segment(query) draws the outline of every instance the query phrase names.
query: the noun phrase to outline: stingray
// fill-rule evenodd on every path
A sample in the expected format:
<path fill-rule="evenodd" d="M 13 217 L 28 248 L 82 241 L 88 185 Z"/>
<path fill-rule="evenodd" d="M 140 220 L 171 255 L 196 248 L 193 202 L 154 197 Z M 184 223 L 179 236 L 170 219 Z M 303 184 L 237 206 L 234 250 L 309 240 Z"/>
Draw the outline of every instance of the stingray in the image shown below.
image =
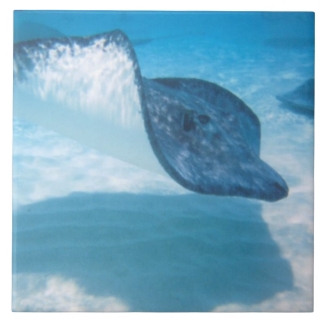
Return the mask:
<path fill-rule="evenodd" d="M 279 101 L 281 101 L 284 107 L 296 113 L 306 115 L 310 117 L 314 117 L 314 79 L 312 78 L 306 81 L 295 89 L 287 93 L 280 95 L 276 97 Z"/>
<path fill-rule="evenodd" d="M 258 117 L 242 100 L 228 90 L 211 82 L 192 78 L 159 78 L 149 79 L 142 76 L 135 52 L 127 36 L 120 29 L 115 31 L 87 37 L 67 37 L 39 39 L 16 43 L 14 47 L 14 89 L 16 93 L 14 103 L 14 114 L 37 123 L 52 127 L 86 144 L 97 143 L 94 147 L 100 150 L 113 136 L 116 144 L 109 147 L 118 156 L 119 150 L 124 150 L 126 156 L 129 151 L 137 151 L 139 160 L 144 159 L 141 150 L 131 132 L 132 125 L 139 122 L 144 126 L 146 140 L 159 164 L 172 179 L 187 189 L 199 193 L 223 196 L 238 196 L 269 201 L 275 201 L 288 196 L 288 186 L 281 176 L 260 158 L 261 125 Z M 28 110 L 25 98 L 29 99 L 35 94 L 45 102 L 42 109 L 36 108 L 35 101 L 31 100 Z M 100 117 L 91 125 L 90 121 L 96 114 Z M 51 107 L 53 100 L 59 102 L 55 108 Z M 114 118 L 121 127 L 117 131 Z M 69 106 L 73 108 L 61 111 L 62 107 Z M 43 113 L 46 118 L 39 118 Z M 76 105 L 82 107 L 79 111 Z"/>

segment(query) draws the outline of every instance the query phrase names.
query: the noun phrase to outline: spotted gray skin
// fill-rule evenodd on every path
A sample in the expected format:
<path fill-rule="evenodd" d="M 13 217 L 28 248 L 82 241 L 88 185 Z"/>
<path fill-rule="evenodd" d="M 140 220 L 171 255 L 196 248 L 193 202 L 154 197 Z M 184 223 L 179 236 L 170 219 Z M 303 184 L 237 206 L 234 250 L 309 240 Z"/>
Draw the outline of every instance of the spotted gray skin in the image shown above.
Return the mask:
<path fill-rule="evenodd" d="M 288 195 L 288 187 L 280 175 L 259 158 L 260 144 L 260 123 L 256 116 L 245 103 L 230 92 L 221 87 L 203 80 L 176 78 L 155 79 L 151 80 L 143 78 L 143 85 L 145 101 L 143 106 L 145 123 L 151 145 L 161 164 L 173 179 L 188 189 L 200 193 L 229 196 L 240 196 L 270 201 L 276 201 Z"/>

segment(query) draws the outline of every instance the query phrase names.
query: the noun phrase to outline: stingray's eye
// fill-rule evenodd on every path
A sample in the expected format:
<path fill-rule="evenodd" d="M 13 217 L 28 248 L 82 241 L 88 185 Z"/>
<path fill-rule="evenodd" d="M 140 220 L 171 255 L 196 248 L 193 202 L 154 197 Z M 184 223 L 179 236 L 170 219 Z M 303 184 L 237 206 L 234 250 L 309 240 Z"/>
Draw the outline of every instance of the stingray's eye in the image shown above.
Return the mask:
<path fill-rule="evenodd" d="M 183 130 L 187 132 L 188 132 L 195 129 L 194 112 L 189 110 L 185 112 L 183 118 Z"/>
<path fill-rule="evenodd" d="M 210 117 L 207 115 L 198 115 L 198 119 L 201 124 L 206 124 L 210 121 Z"/>

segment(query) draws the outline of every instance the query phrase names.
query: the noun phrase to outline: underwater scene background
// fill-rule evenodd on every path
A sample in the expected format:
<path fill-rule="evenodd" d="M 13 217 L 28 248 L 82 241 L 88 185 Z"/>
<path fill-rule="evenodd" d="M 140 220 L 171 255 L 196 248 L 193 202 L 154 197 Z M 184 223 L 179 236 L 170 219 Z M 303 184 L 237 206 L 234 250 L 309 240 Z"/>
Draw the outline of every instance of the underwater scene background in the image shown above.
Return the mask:
<path fill-rule="evenodd" d="M 313 311 L 313 183 L 314 126 L 312 85 L 304 92 L 300 87 L 314 78 L 314 14 L 302 12 L 189 13 L 153 12 L 104 12 L 16 11 L 14 18 L 14 43 L 40 38 L 59 38 L 69 36 L 85 36 L 120 29 L 128 36 L 136 54 L 142 76 L 147 78 L 176 77 L 203 79 L 217 84 L 233 92 L 251 108 L 261 122 L 261 157 L 283 177 L 289 188 L 289 196 L 273 203 L 250 199 L 196 194 L 185 189 L 168 177 L 139 168 L 102 153 L 36 124 L 14 117 L 13 176 L 13 285 L 12 310 L 20 311 Z"/>

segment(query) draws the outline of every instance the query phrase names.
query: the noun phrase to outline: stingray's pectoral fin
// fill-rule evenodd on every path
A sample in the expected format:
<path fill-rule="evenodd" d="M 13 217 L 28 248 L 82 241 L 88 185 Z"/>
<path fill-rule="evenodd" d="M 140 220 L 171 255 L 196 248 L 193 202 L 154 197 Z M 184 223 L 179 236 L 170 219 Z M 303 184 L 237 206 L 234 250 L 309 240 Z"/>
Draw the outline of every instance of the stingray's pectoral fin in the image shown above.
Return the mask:
<path fill-rule="evenodd" d="M 239 196 L 270 201 L 275 201 L 288 196 L 288 188 L 282 177 L 259 158 L 260 127 L 258 119 L 250 109 L 239 99 L 228 91 L 205 81 L 185 79 L 169 79 L 151 80 L 143 79 L 145 98 L 145 103 L 143 111 L 146 128 L 153 150 L 161 164 L 172 178 L 189 190 L 201 193 L 228 196 Z"/>
<path fill-rule="evenodd" d="M 314 118 L 314 79 L 309 79 L 301 85 L 294 90 L 290 92 L 276 96 L 276 97 L 282 104 L 281 106 L 294 112 L 300 114 Z"/>

